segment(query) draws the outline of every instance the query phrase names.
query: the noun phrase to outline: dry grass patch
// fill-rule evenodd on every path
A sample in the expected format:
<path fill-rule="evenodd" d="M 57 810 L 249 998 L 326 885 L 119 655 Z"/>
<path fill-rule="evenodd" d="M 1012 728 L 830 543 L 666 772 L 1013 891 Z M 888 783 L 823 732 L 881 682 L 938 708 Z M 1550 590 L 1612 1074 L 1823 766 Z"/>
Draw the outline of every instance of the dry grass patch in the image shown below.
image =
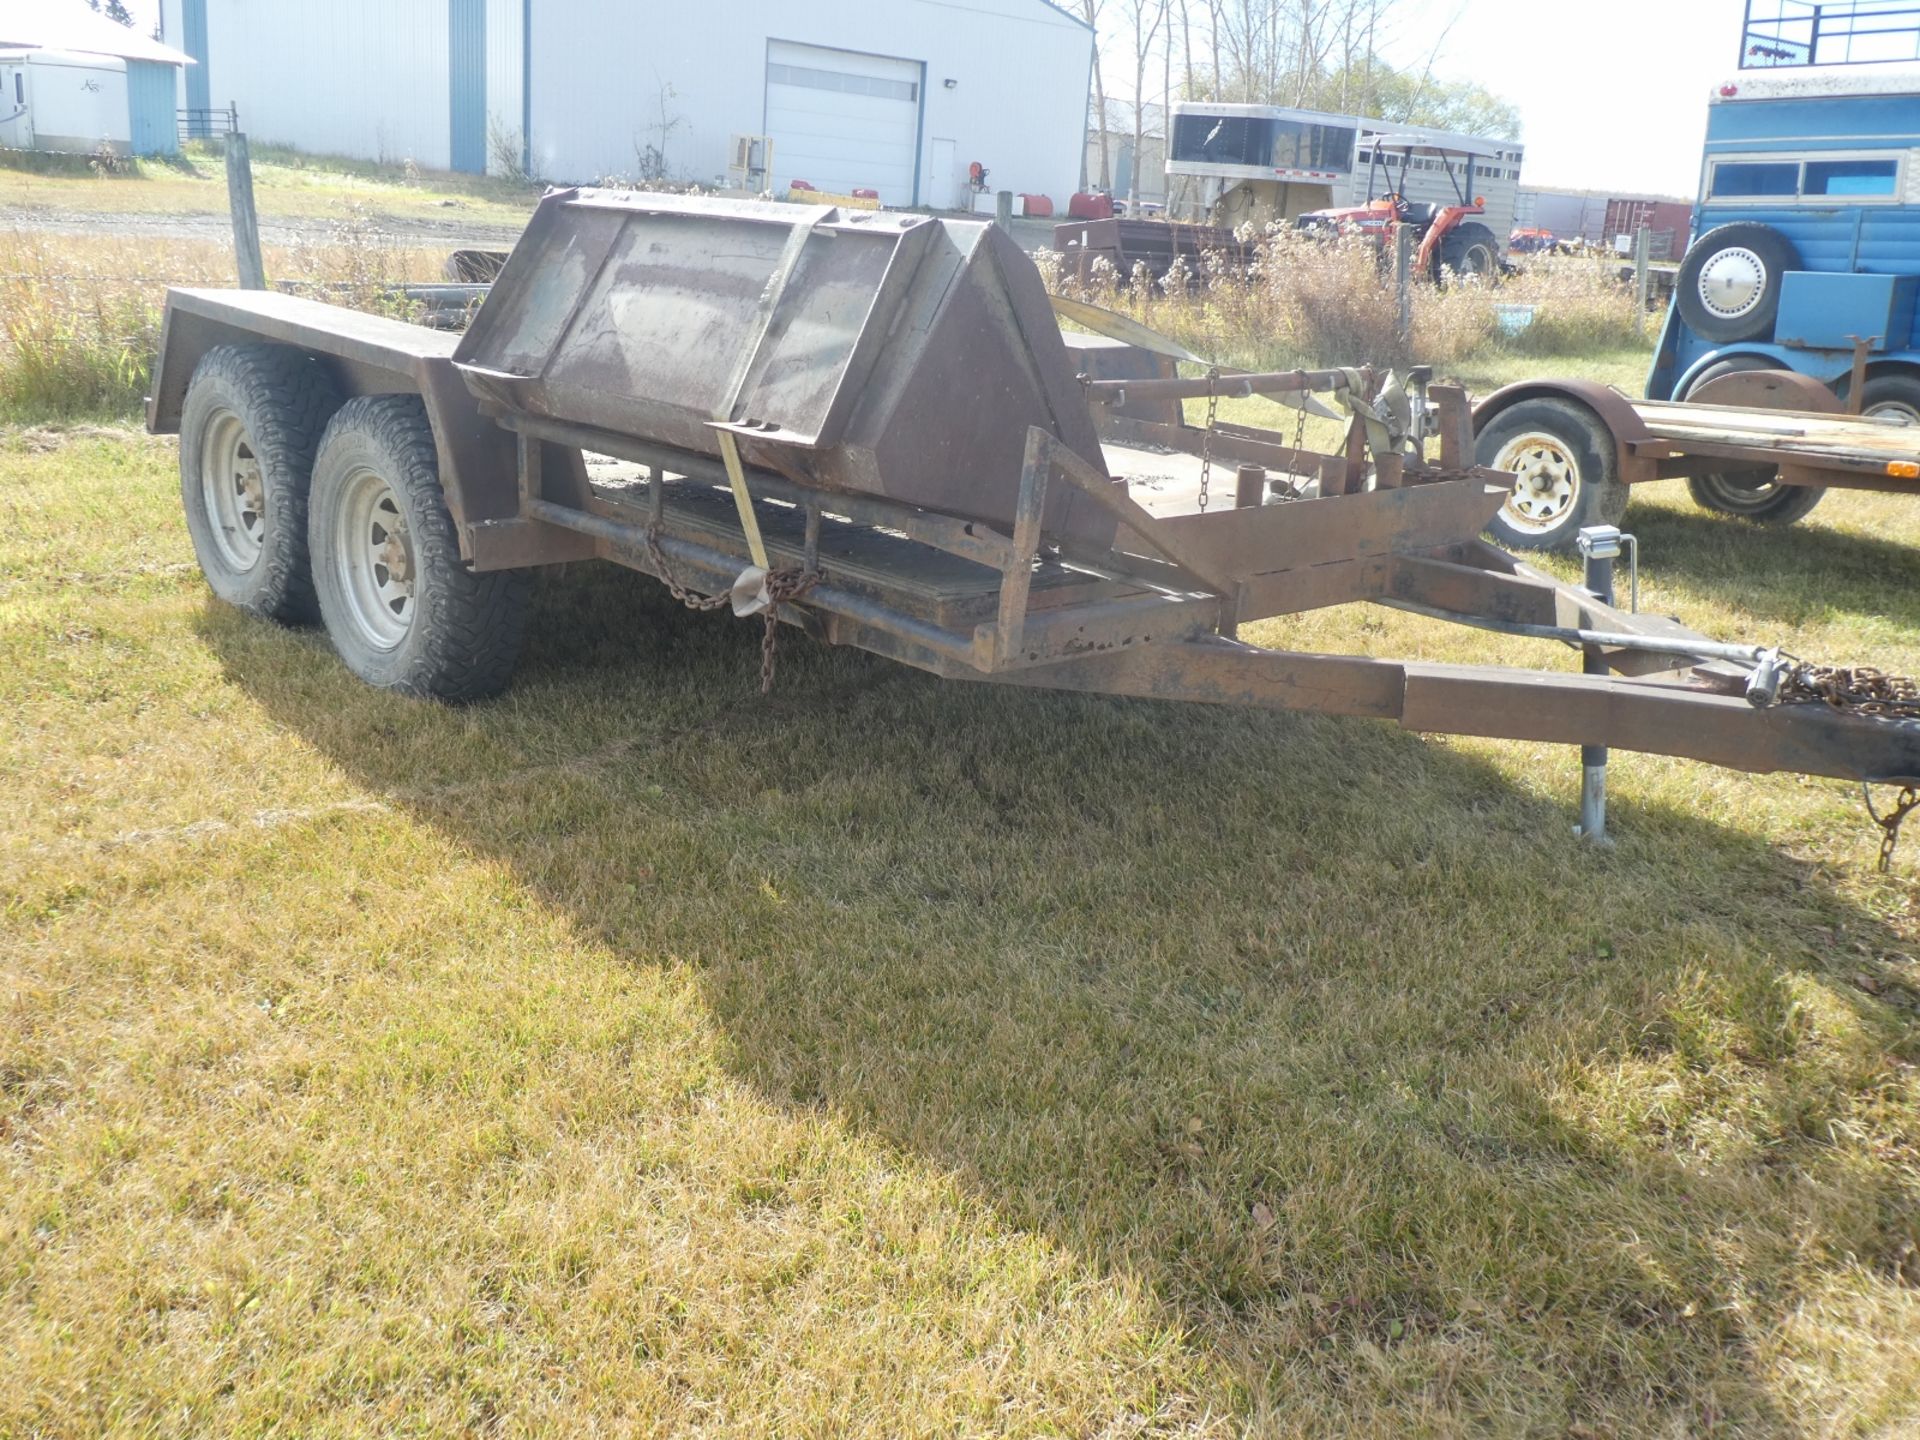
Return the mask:
<path fill-rule="evenodd" d="M 1584 358 L 1596 352 L 1646 346 L 1650 323 L 1638 315 L 1633 295 L 1614 275 L 1618 263 L 1599 258 L 1531 257 L 1522 272 L 1497 284 L 1415 284 L 1410 342 L 1398 334 L 1398 302 L 1375 245 L 1358 237 L 1328 242 L 1294 230 L 1273 230 L 1256 242 L 1250 280 L 1233 272 L 1223 255 L 1208 255 L 1197 268 L 1181 262 L 1162 281 L 1120 276 L 1104 261 L 1096 261 L 1086 284 L 1069 275 L 1059 255 L 1036 255 L 1051 289 L 1121 310 L 1181 341 L 1198 355 L 1249 368 L 1284 368 L 1298 365 L 1420 362 L 1450 368 L 1514 357 Z M 1502 308 L 1528 310 L 1527 324 L 1510 334 L 1501 324 Z"/>
<path fill-rule="evenodd" d="M 120 417 L 139 411 L 158 346 L 167 286 L 232 286 L 234 270 L 230 246 L 212 242 L 114 234 L 79 237 L 40 231 L 0 231 L 0 418 Z M 323 241 L 266 249 L 269 278 L 357 307 L 403 313 L 384 288 L 404 280 L 438 278 L 446 253 L 396 244 L 361 212 L 336 223 Z"/>
<path fill-rule="evenodd" d="M 258 212 L 268 220 L 331 220 L 356 205 L 391 220 L 433 225 L 512 229 L 522 225 L 540 196 L 541 187 L 507 180 L 419 169 L 409 164 L 385 164 L 306 154 L 281 146 L 253 144 L 251 154 Z M 178 161 L 141 160 L 129 175 L 94 175 L 84 166 L 56 166 L 29 155 L 25 164 L 0 164 L 0 202 L 15 212 L 52 211 L 166 218 L 188 215 L 226 215 L 228 206 L 223 142 L 193 143 Z"/>
<path fill-rule="evenodd" d="M 1848 788 L 1624 755 L 1616 761 L 1617 850 L 1590 854 L 1569 838 L 1577 759 L 1560 748 L 1426 742 L 1380 725 L 945 686 L 877 660 L 787 640 L 775 697 L 756 697 L 757 629 L 680 613 L 639 577 L 580 567 L 544 581 L 523 681 L 500 703 L 455 712 L 370 692 L 314 636 L 248 622 L 207 599 L 178 520 L 171 446 L 120 432 L 0 440 L 0 707 L 0 1308 L 0 1435 L 627 1433 L 942 1435 L 1883 1434 L 1920 1425 L 1920 1056 L 1912 853 L 1884 880 Z M 1656 492 L 1630 513 L 1648 548 L 1650 605 L 1801 649 L 1920 670 L 1920 523 L 1909 501 L 1839 496 L 1795 533 L 1759 535 Z M 1508 643 L 1358 606 L 1264 627 L 1264 639 L 1458 658 L 1510 653 Z"/>

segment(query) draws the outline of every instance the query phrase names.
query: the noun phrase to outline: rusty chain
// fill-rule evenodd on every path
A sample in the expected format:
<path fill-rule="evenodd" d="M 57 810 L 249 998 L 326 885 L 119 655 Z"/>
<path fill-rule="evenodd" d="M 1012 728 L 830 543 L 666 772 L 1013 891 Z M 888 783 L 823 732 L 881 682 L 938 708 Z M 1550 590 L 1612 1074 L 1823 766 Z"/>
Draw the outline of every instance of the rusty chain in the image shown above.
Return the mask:
<path fill-rule="evenodd" d="M 1199 513 L 1204 514 L 1208 507 L 1212 458 L 1211 453 L 1217 414 L 1219 370 L 1217 366 L 1210 366 L 1208 372 L 1208 402 L 1206 422 L 1203 434 L 1199 491 Z"/>
<path fill-rule="evenodd" d="M 696 611 L 711 611 L 730 604 L 731 597 L 727 594 L 713 595 L 702 595 L 686 588 L 677 580 L 659 543 L 659 527 L 651 524 L 645 533 L 648 554 L 657 575 L 673 597 L 689 609 Z"/>
<path fill-rule="evenodd" d="M 1903 822 L 1915 808 L 1920 808 L 1920 787 L 1909 785 L 1902 788 L 1892 809 L 1883 816 L 1874 806 L 1869 786 L 1862 782 L 1863 797 L 1870 816 L 1882 832 L 1877 869 L 1881 874 L 1890 873 Z"/>
<path fill-rule="evenodd" d="M 763 580 L 769 603 L 763 612 L 764 624 L 761 652 L 761 695 L 771 693 L 775 671 L 780 604 L 797 600 L 810 591 L 820 578 L 817 572 L 789 568 L 769 571 Z M 733 603 L 731 594 L 703 595 L 682 585 L 675 576 L 659 541 L 659 530 L 657 524 L 646 531 L 647 550 L 658 577 L 675 599 L 692 611 L 716 611 Z"/>
<path fill-rule="evenodd" d="M 775 670 L 779 608 L 782 603 L 798 599 L 812 589 L 820 577 L 816 572 L 793 569 L 769 571 L 764 582 L 770 602 L 763 613 L 764 621 L 761 669 L 761 692 L 763 696 L 771 693 Z"/>
<path fill-rule="evenodd" d="M 1874 667 L 1843 667 L 1800 665 L 1783 688 L 1783 699 L 1817 699 L 1836 709 L 1907 719 L 1920 718 L 1920 685 L 1910 678 L 1888 674 Z"/>
<path fill-rule="evenodd" d="M 1782 700 L 1817 700 L 1837 710 L 1904 720 L 1920 719 L 1920 683 L 1867 666 L 1849 667 L 1802 665 L 1795 669 L 1782 688 Z M 1877 868 L 1880 873 L 1890 873 L 1903 823 L 1911 812 L 1920 807 L 1920 787 L 1903 786 L 1892 809 L 1883 814 L 1875 807 L 1869 785 L 1862 781 L 1862 793 L 1869 815 L 1882 832 Z"/>

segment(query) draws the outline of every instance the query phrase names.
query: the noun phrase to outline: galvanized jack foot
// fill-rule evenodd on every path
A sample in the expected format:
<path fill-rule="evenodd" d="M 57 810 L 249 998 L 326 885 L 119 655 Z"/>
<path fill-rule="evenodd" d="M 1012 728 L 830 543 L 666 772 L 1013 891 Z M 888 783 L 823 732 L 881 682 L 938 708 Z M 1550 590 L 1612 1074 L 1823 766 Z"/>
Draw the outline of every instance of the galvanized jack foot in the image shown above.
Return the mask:
<path fill-rule="evenodd" d="M 1575 828 L 1576 835 L 1590 843 L 1605 848 L 1614 844 L 1606 829 L 1608 747 L 1595 745 L 1582 746 L 1582 784 L 1580 822 Z M 1614 562 L 1622 552 L 1623 535 L 1616 526 L 1585 526 L 1578 533 L 1578 545 L 1585 562 L 1584 587 L 1601 603 L 1612 605 L 1614 597 Z M 1583 657 L 1583 673 L 1604 676 L 1609 670 L 1598 646 L 1586 646 Z"/>

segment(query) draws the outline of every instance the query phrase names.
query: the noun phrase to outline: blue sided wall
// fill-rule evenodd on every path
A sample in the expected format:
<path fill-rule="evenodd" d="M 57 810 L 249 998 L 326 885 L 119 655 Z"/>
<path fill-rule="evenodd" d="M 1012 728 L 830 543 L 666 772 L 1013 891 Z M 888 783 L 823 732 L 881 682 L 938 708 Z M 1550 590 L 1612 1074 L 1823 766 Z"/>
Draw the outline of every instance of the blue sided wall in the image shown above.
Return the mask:
<path fill-rule="evenodd" d="M 487 162 L 486 47 L 486 0 L 448 0 L 449 24 L 450 167 L 455 171 L 484 174 Z"/>
<path fill-rule="evenodd" d="M 185 81 L 186 105 L 189 109 L 203 111 L 211 108 L 208 66 L 208 49 L 207 0 L 182 0 L 182 31 L 179 47 L 198 61 L 196 65 L 185 67 Z"/>
<path fill-rule="evenodd" d="M 160 155 L 178 153 L 178 129 L 176 121 L 176 89 L 178 66 L 151 61 L 130 60 L 126 63 L 131 129 L 131 147 L 135 155 Z"/>

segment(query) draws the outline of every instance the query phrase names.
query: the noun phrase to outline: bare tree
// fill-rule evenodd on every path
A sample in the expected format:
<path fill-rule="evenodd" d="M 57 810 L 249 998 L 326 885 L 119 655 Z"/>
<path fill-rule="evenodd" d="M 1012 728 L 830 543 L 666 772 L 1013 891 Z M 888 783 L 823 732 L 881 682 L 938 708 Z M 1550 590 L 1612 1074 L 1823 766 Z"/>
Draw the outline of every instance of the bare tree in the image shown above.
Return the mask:
<path fill-rule="evenodd" d="M 1178 0 L 1183 66 L 1182 98 L 1196 98 L 1195 76 L 1193 62 L 1191 0 Z"/>
<path fill-rule="evenodd" d="M 1111 162 L 1107 107 L 1100 50 L 1100 17 L 1105 0 L 1082 0 L 1084 20 L 1095 33 L 1092 74 L 1094 88 L 1095 120 L 1099 146 L 1100 164 L 1097 188 L 1103 192 L 1111 192 Z"/>
<path fill-rule="evenodd" d="M 1140 159 L 1143 148 L 1147 65 L 1154 52 L 1154 45 L 1167 21 L 1170 0 L 1122 0 L 1132 29 L 1134 69 L 1133 112 L 1133 162 L 1130 167 L 1127 204 L 1129 213 L 1138 213 Z"/>

